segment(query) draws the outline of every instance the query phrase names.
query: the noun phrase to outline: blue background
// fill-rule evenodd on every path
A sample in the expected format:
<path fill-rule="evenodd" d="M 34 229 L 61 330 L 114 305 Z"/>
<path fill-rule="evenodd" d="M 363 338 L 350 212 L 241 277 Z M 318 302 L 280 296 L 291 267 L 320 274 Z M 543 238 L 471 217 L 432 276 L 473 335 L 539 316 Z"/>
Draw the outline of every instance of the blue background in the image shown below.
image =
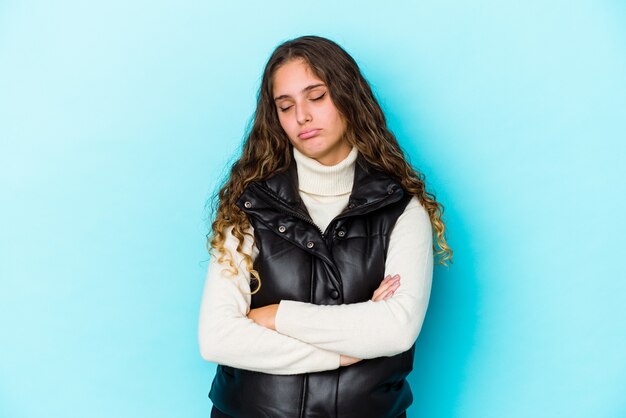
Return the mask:
<path fill-rule="evenodd" d="M 263 66 L 274 47 L 284 40 L 309 33 L 332 38 L 353 55 L 367 76 L 411 162 L 426 174 L 429 187 L 443 203 L 455 259 L 451 269 L 436 267 L 430 307 L 419 339 L 411 384 L 416 398 L 408 416 L 433 418 L 626 417 L 626 275 L 624 271 L 626 128 L 626 2 L 616 0 L 574 1 L 398 1 L 390 3 L 359 1 L 288 2 L 108 1 L 0 1 L 0 418 L 77 417 L 209 417 L 210 402 L 207 397 L 215 366 L 201 359 L 196 340 L 197 317 L 208 257 L 204 246 L 208 223 L 205 203 L 237 151 L 251 118 Z"/>

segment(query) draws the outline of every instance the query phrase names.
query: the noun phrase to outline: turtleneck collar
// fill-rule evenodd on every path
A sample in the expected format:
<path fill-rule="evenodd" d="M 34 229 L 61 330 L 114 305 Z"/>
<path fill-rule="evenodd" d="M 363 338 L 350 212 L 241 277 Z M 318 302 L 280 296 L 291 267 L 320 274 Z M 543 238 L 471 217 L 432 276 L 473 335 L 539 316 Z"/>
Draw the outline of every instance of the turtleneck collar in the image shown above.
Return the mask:
<path fill-rule="evenodd" d="M 355 164 L 358 154 L 357 148 L 353 147 L 347 157 L 340 162 L 332 166 L 327 166 L 320 163 L 316 160 L 306 156 L 300 152 L 294 147 L 293 152 L 294 158 L 297 166 L 299 190 L 306 193 L 315 194 L 325 196 L 331 196 L 349 193 L 352 191 L 354 176 Z"/>

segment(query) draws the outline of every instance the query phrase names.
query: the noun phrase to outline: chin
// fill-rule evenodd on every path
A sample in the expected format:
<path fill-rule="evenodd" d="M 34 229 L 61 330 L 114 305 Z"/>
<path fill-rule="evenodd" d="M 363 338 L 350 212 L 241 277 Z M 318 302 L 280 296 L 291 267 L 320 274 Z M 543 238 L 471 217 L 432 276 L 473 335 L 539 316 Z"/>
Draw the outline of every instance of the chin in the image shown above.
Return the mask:
<path fill-rule="evenodd" d="M 318 149 L 320 148 L 304 143 L 305 144 L 300 143 L 297 147 L 293 146 L 296 148 L 303 154 L 311 158 L 316 158 L 316 156 L 323 155 L 325 151 Z"/>
<path fill-rule="evenodd" d="M 307 150 L 305 149 L 301 151 L 301 153 L 308 157 L 316 160 L 324 157 L 327 154 L 323 151 L 315 150 Z"/>

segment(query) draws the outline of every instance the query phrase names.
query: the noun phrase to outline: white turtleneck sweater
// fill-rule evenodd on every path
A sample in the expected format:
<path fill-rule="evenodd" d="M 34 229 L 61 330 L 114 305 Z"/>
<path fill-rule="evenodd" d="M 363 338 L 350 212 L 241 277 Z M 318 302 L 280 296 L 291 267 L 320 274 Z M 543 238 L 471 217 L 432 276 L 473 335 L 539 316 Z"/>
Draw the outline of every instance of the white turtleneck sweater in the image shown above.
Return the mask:
<path fill-rule="evenodd" d="M 337 369 L 340 365 L 340 354 L 363 359 L 394 355 L 407 350 L 415 341 L 421 328 L 430 296 L 433 266 L 432 231 L 429 216 L 417 199 L 413 197 L 397 221 L 391 234 L 385 266 L 385 274 L 400 274 L 400 286 L 388 300 L 339 305 L 317 305 L 304 302 L 284 300 L 280 302 L 275 321 L 276 331 L 260 326 L 246 316 L 250 306 L 250 285 L 243 258 L 236 250 L 238 240 L 227 230 L 225 244 L 239 270 L 237 275 L 231 276 L 213 254 L 210 260 L 201 304 L 198 335 L 201 354 L 206 360 L 229 366 L 273 374 L 294 374 Z M 323 230 L 346 206 L 352 189 L 357 149 L 353 148 L 347 158 L 333 166 L 325 166 L 294 149 L 299 183 L 299 193 L 313 221 Z M 251 237 L 247 237 L 242 248 L 254 258 L 259 254 Z"/>

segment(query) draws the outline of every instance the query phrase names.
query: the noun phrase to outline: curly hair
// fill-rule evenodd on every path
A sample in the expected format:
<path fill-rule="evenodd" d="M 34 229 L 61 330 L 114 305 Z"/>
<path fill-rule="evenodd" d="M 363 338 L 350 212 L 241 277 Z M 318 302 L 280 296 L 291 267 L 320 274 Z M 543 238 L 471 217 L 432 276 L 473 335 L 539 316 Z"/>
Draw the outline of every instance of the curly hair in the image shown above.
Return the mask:
<path fill-rule="evenodd" d="M 353 58 L 335 42 L 319 36 L 303 36 L 281 43 L 272 53 L 265 67 L 257 97 L 257 104 L 252 126 L 244 142 L 241 156 L 232 166 L 229 176 L 213 200 L 214 219 L 211 232 L 207 235 L 207 248 L 209 252 L 218 251 L 218 262 L 227 264 L 231 273 L 236 274 L 238 270 L 233 261 L 232 255 L 224 246 L 227 229 L 232 228 L 231 233 L 238 241 L 237 251 L 244 257 L 246 269 L 257 283 L 255 294 L 260 288 L 261 282 L 258 273 L 254 270 L 252 256 L 243 251 L 244 235 L 249 233 L 249 221 L 246 214 L 235 203 L 250 182 L 266 179 L 276 173 L 286 170 L 291 162 L 290 142 L 279 121 L 276 106 L 272 97 L 274 76 L 278 68 L 290 61 L 300 59 L 305 62 L 313 73 L 327 85 L 330 96 L 335 106 L 347 122 L 345 138 L 350 145 L 355 146 L 368 163 L 397 179 L 408 193 L 417 197 L 428 213 L 433 229 L 433 248 L 439 263 L 445 265 L 452 260 L 452 251 L 447 243 L 445 235 L 446 228 L 442 218 L 444 207 L 425 187 L 425 176 L 411 167 L 392 132 L 388 129 L 385 116 L 370 87 Z"/>

